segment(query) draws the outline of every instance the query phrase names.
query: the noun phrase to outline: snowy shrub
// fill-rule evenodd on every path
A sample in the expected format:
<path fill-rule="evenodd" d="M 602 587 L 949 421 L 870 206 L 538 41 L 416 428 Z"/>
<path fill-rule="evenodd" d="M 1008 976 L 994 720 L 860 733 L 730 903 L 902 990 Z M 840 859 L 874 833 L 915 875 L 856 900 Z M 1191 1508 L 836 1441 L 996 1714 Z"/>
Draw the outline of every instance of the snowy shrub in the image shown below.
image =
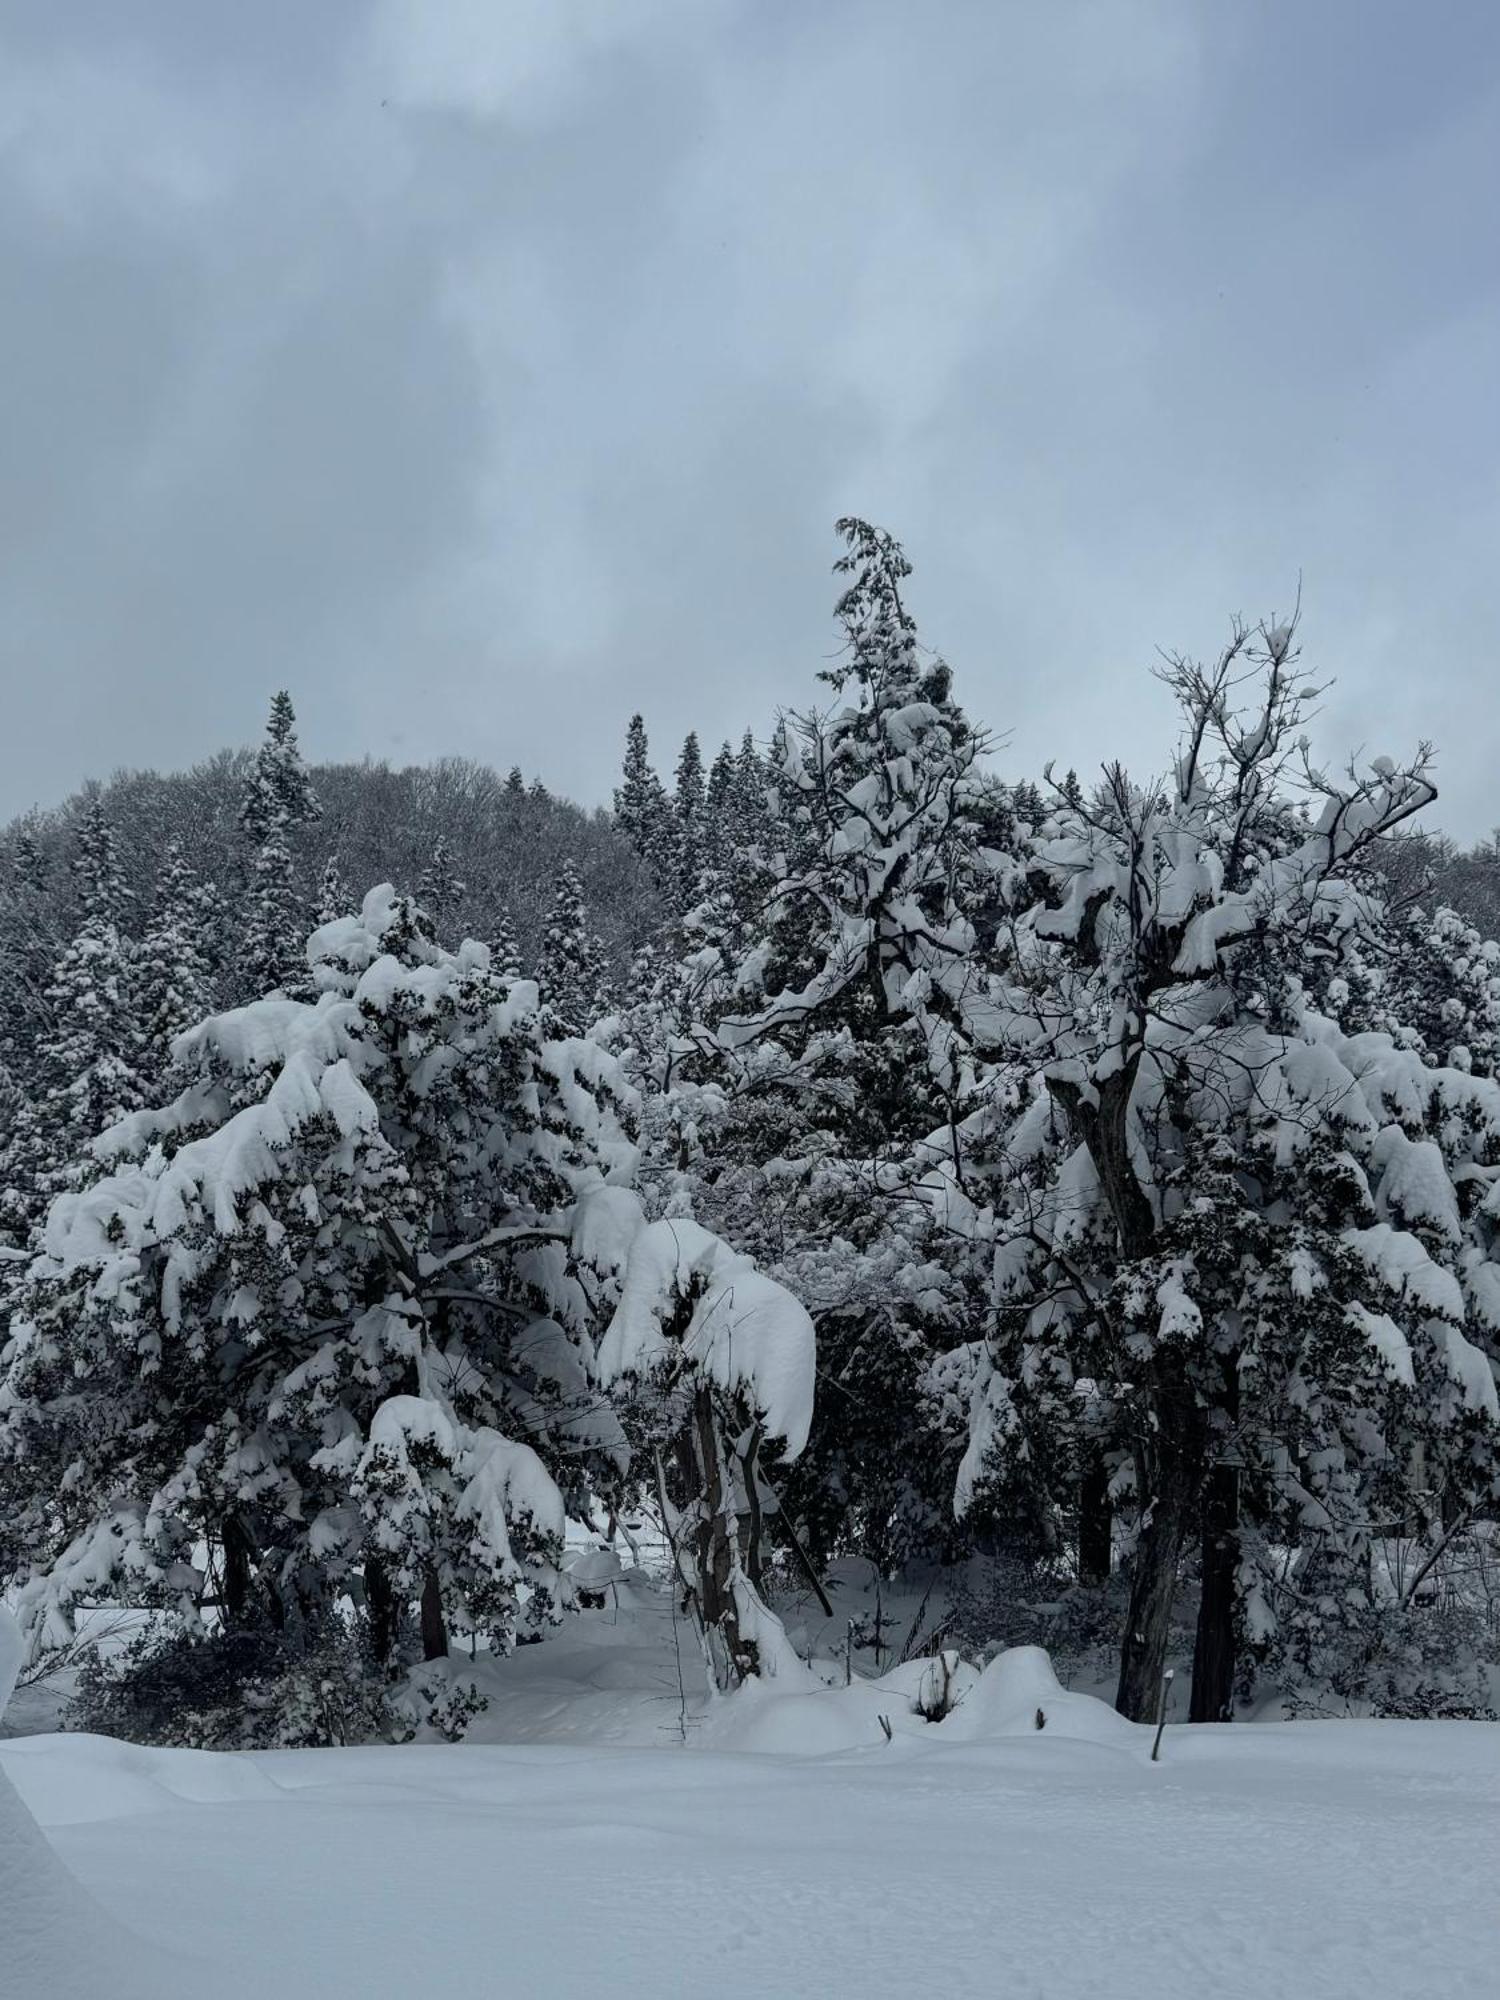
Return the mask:
<path fill-rule="evenodd" d="M 314 1650 L 298 1655 L 270 1628 L 199 1634 L 147 1630 L 111 1658 L 95 1657 L 84 1669 L 66 1719 L 69 1727 L 144 1744 L 225 1750 L 312 1747 L 390 1739 L 392 1719 L 384 1686 L 368 1677 L 352 1639 L 345 1633 L 329 1634 Z"/>
<path fill-rule="evenodd" d="M 1281 1653 L 1267 1665 L 1288 1677 L 1286 1705 L 1293 1715 L 1359 1715 L 1411 1719 L 1496 1719 L 1486 1665 L 1500 1665 L 1500 1649 L 1481 1612 L 1452 1598 L 1435 1602 L 1404 1605 L 1368 1600 L 1359 1606 L 1341 1605 L 1338 1617 L 1313 1618 L 1291 1629 Z"/>
<path fill-rule="evenodd" d="M 968 1659 L 981 1666 L 1004 1649 L 1033 1645 L 1047 1650 L 1060 1677 L 1069 1682 L 1104 1680 L 1115 1653 L 1128 1595 L 1127 1578 L 1117 1570 L 1103 1586 L 1080 1586 L 1059 1561 L 1045 1562 L 1003 1555 L 974 1559 L 962 1569 L 953 1591 L 947 1633 Z M 1191 1638 L 1186 1626 L 1178 1636 Z"/>
<path fill-rule="evenodd" d="M 451 1679 L 445 1662 L 413 1673 L 404 1687 L 391 1690 L 386 1698 L 394 1736 L 406 1742 L 421 1734 L 435 1735 L 452 1744 L 462 1740 L 474 1720 L 488 1709 L 488 1699 L 471 1680 Z"/>
<path fill-rule="evenodd" d="M 925 1667 L 913 1705 L 913 1712 L 930 1723 L 939 1723 L 951 1713 L 958 1702 L 958 1672 L 962 1658 L 957 1650 L 940 1651 Z"/>

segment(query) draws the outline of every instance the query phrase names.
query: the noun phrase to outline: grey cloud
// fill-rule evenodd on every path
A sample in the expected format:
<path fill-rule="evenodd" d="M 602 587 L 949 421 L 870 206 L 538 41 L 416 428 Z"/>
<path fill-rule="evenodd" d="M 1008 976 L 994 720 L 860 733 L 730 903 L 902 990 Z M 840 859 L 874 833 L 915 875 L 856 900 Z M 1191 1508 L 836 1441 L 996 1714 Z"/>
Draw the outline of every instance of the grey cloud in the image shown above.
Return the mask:
<path fill-rule="evenodd" d="M 809 698 L 831 644 L 831 517 L 857 508 L 901 532 L 919 565 L 913 601 L 974 711 L 1010 737 L 1002 764 L 1162 762 L 1170 721 L 1145 674 L 1158 644 L 1211 649 L 1234 611 L 1284 610 L 1304 575 L 1308 656 L 1340 676 L 1320 729 L 1330 751 L 1439 740 L 1445 824 L 1474 835 L 1498 816 L 1483 724 L 1490 666 L 1487 589 L 1499 521 L 1493 246 L 1483 210 L 1496 168 L 1495 21 L 1477 2 L 1428 21 L 1394 4 L 1207 10 L 1179 0 L 1049 7 L 835 0 L 816 8 L 655 0 L 620 8 L 395 0 L 384 6 L 0 8 L 0 248 L 10 284 L 0 332 L 0 580 L 9 729 L 0 743 L 0 811 L 52 796 L 119 762 L 177 763 L 256 733 L 270 688 L 292 686 L 314 754 L 513 759 L 588 800 L 607 797 L 627 714 L 644 707 L 663 763 L 688 726 L 715 739 Z"/>

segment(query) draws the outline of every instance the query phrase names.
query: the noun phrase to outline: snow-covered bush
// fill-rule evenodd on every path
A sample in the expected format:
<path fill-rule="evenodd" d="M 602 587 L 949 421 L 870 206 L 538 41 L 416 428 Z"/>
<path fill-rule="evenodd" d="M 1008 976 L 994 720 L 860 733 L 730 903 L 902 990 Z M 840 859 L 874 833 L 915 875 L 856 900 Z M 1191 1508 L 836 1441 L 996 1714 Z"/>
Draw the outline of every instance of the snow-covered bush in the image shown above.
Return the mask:
<path fill-rule="evenodd" d="M 332 1624 L 312 1651 L 297 1651 L 269 1627 L 205 1632 L 148 1629 L 111 1656 L 97 1655 L 85 1666 L 65 1719 L 69 1727 L 139 1743 L 223 1750 L 302 1748 L 391 1740 L 401 1727 L 383 1682 L 371 1676 L 352 1635 Z"/>

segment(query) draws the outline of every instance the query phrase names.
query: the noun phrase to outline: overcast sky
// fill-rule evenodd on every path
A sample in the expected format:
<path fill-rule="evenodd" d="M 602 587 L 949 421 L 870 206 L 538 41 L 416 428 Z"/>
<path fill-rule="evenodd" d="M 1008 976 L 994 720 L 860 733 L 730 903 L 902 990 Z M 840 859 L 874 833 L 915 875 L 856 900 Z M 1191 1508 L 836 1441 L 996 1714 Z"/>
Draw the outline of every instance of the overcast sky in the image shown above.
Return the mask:
<path fill-rule="evenodd" d="M 1306 657 L 1338 680 L 1317 729 L 1326 753 L 1438 743 L 1441 823 L 1469 838 L 1500 822 L 1500 561 L 1500 10 L 1492 0 L 1261 0 L 364 0 L 0 0 L 0 814 L 47 802 L 119 765 L 177 766 L 258 734 L 271 691 L 291 688 L 312 756 L 513 761 L 587 803 L 608 798 L 629 712 L 643 708 L 664 768 L 690 725 L 712 743 L 810 699 L 833 642 L 832 519 L 852 509 L 895 529 L 917 565 L 911 601 L 969 711 L 1009 737 L 1000 768 L 1164 766 L 1171 721 L 1148 672 L 1156 647 L 1212 652 L 1233 613 L 1285 612 L 1302 577 Z"/>

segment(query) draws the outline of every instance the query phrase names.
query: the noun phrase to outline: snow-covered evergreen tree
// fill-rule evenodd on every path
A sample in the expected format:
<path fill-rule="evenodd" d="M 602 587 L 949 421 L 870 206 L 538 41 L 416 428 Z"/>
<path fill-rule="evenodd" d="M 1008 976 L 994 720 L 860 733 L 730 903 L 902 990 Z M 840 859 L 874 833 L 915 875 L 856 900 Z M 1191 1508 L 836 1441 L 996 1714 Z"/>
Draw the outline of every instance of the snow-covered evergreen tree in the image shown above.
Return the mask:
<path fill-rule="evenodd" d="M 314 914 L 319 927 L 335 921 L 349 913 L 351 898 L 344 882 L 337 854 L 330 854 L 326 860 L 319 881 Z"/>
<path fill-rule="evenodd" d="M 215 1595 L 231 1620 L 262 1616 L 310 1639 L 340 1592 L 362 1598 L 376 1655 L 388 1657 L 410 1603 L 420 1600 L 429 1651 L 453 1614 L 506 1639 L 522 1581 L 539 1616 L 566 1591 L 558 1572 L 564 1509 L 621 1467 L 622 1434 L 594 1388 L 593 1345 L 639 1212 L 618 1181 L 633 1173 L 630 1097 L 607 1055 L 593 1043 L 547 1039 L 535 985 L 499 982 L 481 945 L 446 954 L 418 929 L 413 907 L 382 888 L 308 946 L 320 993 L 313 1003 L 275 996 L 204 1022 L 182 1046 L 194 1080 L 171 1105 L 124 1120 L 96 1144 L 97 1179 L 54 1203 L 20 1301 L 0 1389 L 0 1487 L 33 1569 L 21 1603 L 34 1645 L 62 1636 L 79 1599 L 114 1590 L 194 1616 Z"/>
<path fill-rule="evenodd" d="M 743 754 L 746 815 L 758 807 L 760 841 L 746 865 L 775 886 L 747 920 L 730 892 L 707 897 L 683 925 L 679 967 L 656 987 L 654 1014 L 628 1020 L 642 1084 L 655 1197 L 669 1213 L 691 1214 L 758 1261 L 812 1309 L 834 1394 L 822 1400 L 812 1440 L 789 1481 L 788 1503 L 819 1557 L 853 1546 L 884 1564 L 949 1541 L 956 1444 L 928 1427 L 922 1383 L 935 1346 L 961 1341 L 977 1308 L 965 1252 L 944 1269 L 927 1246 L 928 1212 L 905 1192 L 906 1161 L 939 1122 L 959 1115 L 971 1065 L 953 1055 L 973 1038 L 964 1009 L 985 993 L 973 959 L 975 917 L 987 910 L 1001 858 L 987 846 L 1004 801 L 976 768 L 981 742 L 951 698 L 946 668 L 923 666 L 898 592 L 906 561 L 890 538 L 859 523 L 842 523 L 856 580 L 838 606 L 849 653 L 831 678 L 856 699 L 832 716 L 789 721 L 777 735 L 770 772 L 758 772 L 752 744 Z"/>
<path fill-rule="evenodd" d="M 139 1068 L 145 1089 L 157 1090 L 168 1074 L 174 1038 L 212 1011 L 213 979 L 204 944 L 212 929 L 211 914 L 216 897 L 210 885 L 200 884 L 175 841 L 168 843 L 158 877 L 150 919 L 136 952 L 134 974 Z"/>
<path fill-rule="evenodd" d="M 3 1166 L 5 1230 L 12 1243 L 23 1243 L 52 1193 L 82 1169 L 87 1146 L 94 1135 L 140 1104 L 139 1021 L 132 948 L 120 927 L 130 903 L 112 832 L 98 794 L 93 795 L 78 826 L 72 864 L 78 927 L 59 957 L 46 990 L 51 1025 L 39 1041 L 22 1102 L 13 1110 Z"/>
<path fill-rule="evenodd" d="M 465 897 L 467 885 L 458 875 L 452 851 L 445 837 L 439 835 L 430 861 L 417 882 L 417 903 L 431 918 L 435 936 L 443 937 Z"/>
<path fill-rule="evenodd" d="M 498 976 L 507 980 L 521 978 L 523 970 L 520 951 L 513 925 L 507 912 L 501 911 L 490 946 L 492 963 Z"/>
<path fill-rule="evenodd" d="M 295 716 L 289 695 L 283 691 L 274 696 L 266 733 L 244 795 L 239 816 L 240 832 L 251 852 L 236 978 L 239 995 L 248 996 L 301 985 L 304 979 L 301 946 L 307 930 L 308 912 L 297 883 L 292 843 L 296 833 L 319 818 L 322 811 L 303 763 L 295 731 Z"/>
<path fill-rule="evenodd" d="M 608 1010 L 610 998 L 607 962 L 601 942 L 590 925 L 581 877 L 571 858 L 561 867 L 544 943 L 541 970 L 541 983 L 545 1002 L 566 1033 L 584 1033 Z"/>
<path fill-rule="evenodd" d="M 675 888 L 679 845 L 672 804 L 650 761 L 649 745 L 643 717 L 636 713 L 629 722 L 621 782 L 614 792 L 615 822 L 660 888 Z"/>
<path fill-rule="evenodd" d="M 696 732 L 690 732 L 685 740 L 676 771 L 673 803 L 676 891 L 677 907 L 686 908 L 698 900 L 701 875 L 707 860 L 706 788 L 701 749 Z"/>

